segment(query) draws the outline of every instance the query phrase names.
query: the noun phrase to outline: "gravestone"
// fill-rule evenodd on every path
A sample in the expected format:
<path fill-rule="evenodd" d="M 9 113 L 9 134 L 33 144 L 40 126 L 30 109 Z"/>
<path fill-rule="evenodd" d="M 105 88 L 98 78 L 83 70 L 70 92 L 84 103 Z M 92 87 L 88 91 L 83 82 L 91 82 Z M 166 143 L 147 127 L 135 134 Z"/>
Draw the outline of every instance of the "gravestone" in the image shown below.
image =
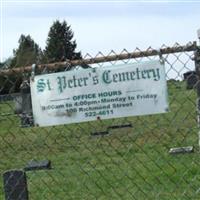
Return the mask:
<path fill-rule="evenodd" d="M 15 114 L 19 114 L 22 113 L 22 97 L 19 93 L 19 95 L 17 95 L 13 98 L 15 106 L 14 114 L 15 112 Z"/>
<path fill-rule="evenodd" d="M 7 171 L 3 174 L 4 188 L 5 196 L 5 200 L 28 200 L 28 193 L 27 184 L 26 175 L 24 171 L 20 170 L 9 170 L 11 171 Z"/>
<path fill-rule="evenodd" d="M 38 161 L 32 160 L 29 162 L 28 163 L 24 169 L 26 171 L 40 170 L 47 169 L 51 169 L 51 162 L 50 160 L 46 160 Z"/>
<path fill-rule="evenodd" d="M 21 119 L 21 126 L 24 127 L 28 127 L 33 126 L 34 123 L 32 113 L 32 105 L 31 101 L 30 86 L 28 82 L 29 81 L 23 81 L 23 82 L 20 87 L 20 93 L 21 97 L 19 97 L 18 101 L 19 107 L 21 102 L 21 113 L 19 115 Z M 19 109 L 20 111 L 20 108 Z"/>
<path fill-rule="evenodd" d="M 198 78 L 195 71 L 189 71 L 183 74 L 184 78 L 184 79 L 186 82 L 186 88 L 189 89 L 194 89 L 195 86 L 198 80 Z"/>

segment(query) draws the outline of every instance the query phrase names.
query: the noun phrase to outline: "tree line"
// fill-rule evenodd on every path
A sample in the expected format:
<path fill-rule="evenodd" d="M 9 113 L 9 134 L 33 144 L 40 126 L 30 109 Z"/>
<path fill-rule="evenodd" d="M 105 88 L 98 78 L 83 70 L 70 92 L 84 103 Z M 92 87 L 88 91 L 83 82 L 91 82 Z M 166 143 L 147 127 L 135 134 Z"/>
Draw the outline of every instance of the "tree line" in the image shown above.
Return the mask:
<path fill-rule="evenodd" d="M 18 41 L 19 44 L 17 48 L 13 50 L 13 57 L 8 59 L 4 62 L 0 64 L 1 69 L 10 69 L 18 67 L 22 67 L 34 64 L 44 64 L 68 60 L 82 59 L 81 51 L 76 51 L 77 45 L 76 40 L 74 40 L 74 34 L 72 30 L 70 25 L 68 25 L 66 21 L 60 22 L 59 20 L 55 20 L 49 30 L 48 35 L 46 42 L 46 46 L 44 50 L 41 49 L 38 44 L 34 41 L 30 35 L 26 35 L 22 34 Z M 19 88 L 23 78 L 22 75 L 13 75 L 8 77 L 0 77 L 0 94 L 4 94 L 8 93 L 19 92 Z M 84 68 L 88 67 L 87 65 L 83 65 Z"/>

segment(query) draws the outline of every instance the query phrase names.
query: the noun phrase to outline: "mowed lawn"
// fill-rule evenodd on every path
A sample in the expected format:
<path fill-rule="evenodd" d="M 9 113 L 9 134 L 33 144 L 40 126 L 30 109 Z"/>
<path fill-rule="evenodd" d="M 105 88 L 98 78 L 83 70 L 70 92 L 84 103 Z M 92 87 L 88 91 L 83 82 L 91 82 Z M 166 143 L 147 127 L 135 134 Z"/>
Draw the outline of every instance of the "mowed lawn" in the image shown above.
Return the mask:
<path fill-rule="evenodd" d="M 196 92 L 193 90 L 186 90 L 185 82 L 169 82 L 168 86 L 170 110 L 168 113 L 148 116 L 123 118 L 53 127 L 43 128 L 20 128 L 20 122 L 19 117 L 12 115 L 4 115 L 7 113 L 13 113 L 13 102 L 8 102 L 0 104 L 0 166 L 1 177 L 4 171 L 12 169 L 21 169 L 25 167 L 27 162 L 33 159 L 38 160 L 50 159 L 52 163 L 52 170 L 46 170 L 27 172 L 28 182 L 28 187 L 30 200 L 63 200 L 67 199 L 82 200 L 98 199 L 102 200 L 107 199 L 153 199 L 151 200 L 159 199 L 163 200 L 174 199 L 184 200 L 189 199 L 200 199 L 200 158 L 198 146 L 198 130 L 196 118 Z M 195 146 L 194 153 L 188 154 L 170 155 L 168 152 L 171 147 L 188 146 L 191 145 Z M 132 127 L 111 130 L 109 135 L 92 137 L 91 133 L 97 131 L 105 131 L 108 126 L 115 125 L 126 124 L 131 123 Z M 3 186 L 3 182 L 1 178 L 0 187 L 0 199 L 4 199 Z"/>

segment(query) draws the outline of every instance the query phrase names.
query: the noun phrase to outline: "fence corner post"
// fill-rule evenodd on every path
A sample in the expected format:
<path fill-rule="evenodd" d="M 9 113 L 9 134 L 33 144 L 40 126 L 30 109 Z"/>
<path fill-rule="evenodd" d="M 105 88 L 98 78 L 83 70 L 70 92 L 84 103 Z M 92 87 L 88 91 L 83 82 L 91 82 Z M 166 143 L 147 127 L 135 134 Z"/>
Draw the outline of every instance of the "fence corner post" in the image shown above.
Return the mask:
<path fill-rule="evenodd" d="M 195 68 L 195 70 L 197 78 L 196 88 L 197 94 L 197 119 L 199 129 L 200 127 L 200 48 L 197 44 L 197 47 L 194 54 Z M 198 130 L 198 138 L 199 152 L 200 150 L 200 130 Z M 197 32 L 198 40 L 200 40 L 200 29 L 198 29 Z"/>

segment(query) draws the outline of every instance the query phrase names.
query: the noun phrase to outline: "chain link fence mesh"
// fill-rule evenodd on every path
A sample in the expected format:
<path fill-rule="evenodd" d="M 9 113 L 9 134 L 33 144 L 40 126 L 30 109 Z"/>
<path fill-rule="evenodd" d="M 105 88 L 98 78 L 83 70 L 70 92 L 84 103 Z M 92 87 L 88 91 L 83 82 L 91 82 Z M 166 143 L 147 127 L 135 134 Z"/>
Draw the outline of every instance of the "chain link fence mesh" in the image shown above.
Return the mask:
<path fill-rule="evenodd" d="M 172 199 L 176 200 L 199 199 L 200 193 L 200 159 L 198 149 L 198 132 L 196 106 L 197 95 L 195 89 L 187 89 L 188 78 L 184 78 L 184 73 L 195 69 L 194 60 L 194 49 L 186 50 L 176 43 L 173 47 L 162 46 L 160 50 L 164 48 L 169 50 L 175 48 L 178 52 L 161 53 L 164 60 L 168 90 L 169 112 L 165 114 L 150 115 L 146 116 L 111 119 L 42 128 L 38 127 L 32 127 L 22 128 L 20 114 L 16 112 L 15 103 L 19 93 L 19 86 L 22 80 L 30 77 L 30 72 L 18 73 L 14 71 L 13 75 L 5 74 L 1 76 L 1 92 L 9 88 L 7 94 L 2 94 L 0 98 L 0 170 L 1 174 L 10 169 L 23 169 L 30 160 L 51 160 L 52 170 L 26 171 L 28 185 L 29 199 L 34 200 L 42 199 L 46 200 L 81 199 L 155 199 Z M 144 51 L 136 48 L 134 52 L 139 57 L 132 58 L 128 51 L 124 50 L 119 54 L 111 51 L 109 55 L 105 55 L 101 52 L 94 57 L 88 54 L 84 57 L 86 61 L 90 60 L 90 66 L 98 67 L 130 63 L 140 63 L 144 61 L 161 59 L 158 54 L 149 56 L 148 52 L 158 51 L 150 47 Z M 169 149 L 173 147 L 184 147 L 186 146 L 194 146 L 194 152 L 190 154 L 181 154 L 173 155 L 169 154 Z M 4 190 L 3 181 L 1 181 L 0 199 L 4 199 Z M 95 132 L 103 133 L 107 130 L 109 134 L 91 135 Z M 109 61 L 109 56 L 113 56 L 116 60 Z M 130 55 L 121 60 L 120 55 Z M 100 62 L 91 62 L 99 59 Z"/>

